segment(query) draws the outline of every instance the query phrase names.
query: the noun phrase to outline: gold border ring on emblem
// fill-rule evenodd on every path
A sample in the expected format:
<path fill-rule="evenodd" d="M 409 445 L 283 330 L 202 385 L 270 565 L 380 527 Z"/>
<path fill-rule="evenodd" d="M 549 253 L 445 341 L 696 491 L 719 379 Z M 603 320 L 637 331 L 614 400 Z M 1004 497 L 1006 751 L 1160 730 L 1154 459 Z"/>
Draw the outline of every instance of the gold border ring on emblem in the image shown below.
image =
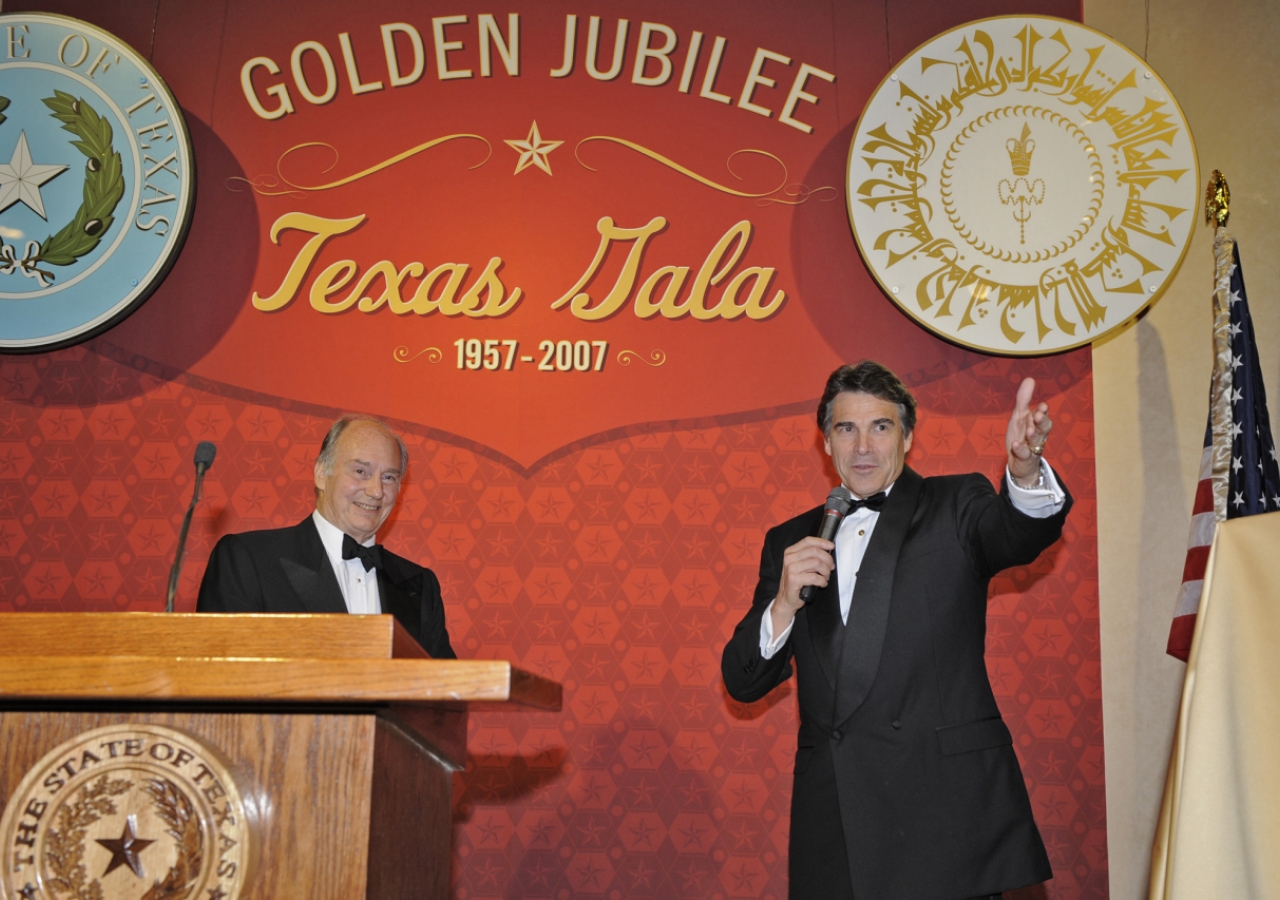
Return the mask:
<path fill-rule="evenodd" d="M 930 38 L 894 65 L 867 101 L 850 144 L 846 165 L 846 211 L 861 257 L 886 296 L 917 323 L 954 344 L 988 353 L 1012 356 L 1048 355 L 1087 345 L 1128 324 L 1164 293 L 1180 268 L 1191 240 L 1199 202 L 1199 171 L 1194 142 L 1184 114 L 1166 85 L 1144 60 L 1110 37 L 1071 20 L 1020 14 L 975 20 Z"/>
<path fill-rule="evenodd" d="M 79 343 L 119 323 L 151 295 L 169 273 L 183 247 L 192 218 L 196 188 L 194 151 L 186 123 L 176 98 L 151 63 L 117 37 L 91 23 L 52 13 L 17 12 L 0 14 L 9 52 L 0 63 L 0 171 L 9 172 L 8 189 L 0 193 L 0 353 L 42 352 Z"/>
<path fill-rule="evenodd" d="M 144 895 L 163 898 L 200 897 L 237 900 L 251 880 L 257 860 L 260 815 L 251 793 L 242 790 L 230 765 L 217 750 L 183 731 L 152 724 L 106 726 L 86 731 L 50 750 L 29 769 L 7 802 L 0 824 L 6 864 L 0 872 L 0 897 L 4 900 L 51 900 L 65 896 L 99 896 L 113 900 L 140 900 Z"/>

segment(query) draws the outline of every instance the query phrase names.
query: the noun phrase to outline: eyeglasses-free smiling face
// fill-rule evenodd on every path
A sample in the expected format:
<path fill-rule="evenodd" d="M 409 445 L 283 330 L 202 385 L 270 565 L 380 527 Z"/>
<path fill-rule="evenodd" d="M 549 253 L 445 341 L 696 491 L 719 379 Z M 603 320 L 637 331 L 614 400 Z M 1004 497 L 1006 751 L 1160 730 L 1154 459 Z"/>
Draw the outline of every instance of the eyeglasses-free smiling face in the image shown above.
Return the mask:
<path fill-rule="evenodd" d="M 903 431 L 896 404 L 863 392 L 842 392 L 833 399 L 831 409 L 831 426 L 824 439 L 824 446 L 845 486 L 858 498 L 865 498 L 885 489 L 897 479 L 903 470 L 906 455 L 912 444 L 912 435 Z"/>
<path fill-rule="evenodd" d="M 341 434 L 336 443 L 332 471 L 326 472 L 323 465 L 317 461 L 314 474 L 318 494 L 316 507 L 324 518 L 362 544 L 375 534 L 393 509 L 401 486 L 401 454 L 393 437 L 384 427 L 372 422 L 361 421 L 352 423 Z"/>

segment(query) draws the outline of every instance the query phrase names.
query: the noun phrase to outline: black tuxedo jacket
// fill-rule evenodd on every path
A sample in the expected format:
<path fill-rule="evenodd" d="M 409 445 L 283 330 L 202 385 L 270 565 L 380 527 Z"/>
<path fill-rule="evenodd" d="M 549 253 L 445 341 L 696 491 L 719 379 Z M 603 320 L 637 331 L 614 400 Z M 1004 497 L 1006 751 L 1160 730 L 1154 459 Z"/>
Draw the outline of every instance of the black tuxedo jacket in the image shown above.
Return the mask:
<path fill-rule="evenodd" d="M 292 527 L 224 536 L 216 543 L 201 585 L 197 603 L 197 612 L 252 613 L 344 613 L 348 611 L 334 571 L 311 516 Z M 449 640 L 438 580 L 433 572 L 381 548 L 383 565 L 377 568 L 379 596 L 384 613 L 392 613 L 427 652 L 436 659 L 456 659 Z"/>
<path fill-rule="evenodd" d="M 790 676 L 792 659 L 797 669 L 800 721 L 792 803 L 790 866 L 792 898 L 852 896 L 877 900 L 950 900 L 993 894 L 1053 877 L 1032 812 L 1009 731 L 1000 716 L 983 661 L 988 579 L 1006 567 L 1029 563 L 1058 538 L 1071 500 L 1055 516 L 1040 520 L 1022 514 L 981 475 L 923 478 L 907 467 L 886 499 L 859 570 L 847 626 L 840 621 L 837 575 L 798 613 L 787 643 L 768 661 L 759 652 L 761 616 L 778 591 L 784 549 L 818 530 L 821 506 L 778 526 L 767 533 L 753 605 L 725 648 L 721 668 L 730 695 L 743 702 L 758 700 Z"/>

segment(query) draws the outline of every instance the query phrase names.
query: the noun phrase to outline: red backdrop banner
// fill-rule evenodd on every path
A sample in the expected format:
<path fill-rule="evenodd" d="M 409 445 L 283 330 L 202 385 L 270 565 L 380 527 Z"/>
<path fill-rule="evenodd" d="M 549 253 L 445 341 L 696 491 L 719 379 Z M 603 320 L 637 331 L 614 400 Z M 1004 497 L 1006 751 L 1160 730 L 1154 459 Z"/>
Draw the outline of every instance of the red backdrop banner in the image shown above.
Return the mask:
<path fill-rule="evenodd" d="M 505 11 L 406 3 L 161 3 L 55 4 L 56 10 L 93 21 L 149 55 L 187 112 L 199 175 L 197 209 L 184 253 L 161 289 L 124 323 L 79 348 L 0 360 L 0 601 L 6 609 L 158 609 L 188 492 L 191 448 L 203 439 L 220 446 L 194 526 L 178 606 L 190 610 L 211 545 L 222 533 L 294 523 L 312 509 L 311 466 L 328 421 L 341 411 L 364 411 L 393 421 L 410 446 L 411 473 L 383 540 L 441 575 L 453 642 L 462 657 L 501 657 L 565 683 L 563 714 L 474 714 L 470 764 L 459 785 L 455 896 L 783 897 L 795 714 L 791 688 L 745 708 L 727 699 L 717 673 L 720 648 L 749 601 L 764 529 L 822 500 L 834 479 L 811 416 L 825 376 L 839 363 L 872 356 L 898 370 L 918 392 L 922 414 L 910 463 L 925 474 L 977 470 L 999 478 L 1004 428 L 1018 380 L 1033 374 L 1057 421 L 1051 457 L 1078 499 L 1063 540 L 1034 566 L 1005 573 L 992 588 L 987 660 L 1056 870 L 1048 897 L 1106 897 L 1106 843 L 1098 637 L 1091 366 L 1088 350 L 1033 361 L 987 358 L 932 338 L 884 299 L 858 258 L 845 213 L 843 172 L 856 115 L 893 62 L 925 38 L 968 19 L 1014 11 L 1080 17 L 1077 4 L 929 3 L 620 3 L 581 8 L 553 1 Z"/>

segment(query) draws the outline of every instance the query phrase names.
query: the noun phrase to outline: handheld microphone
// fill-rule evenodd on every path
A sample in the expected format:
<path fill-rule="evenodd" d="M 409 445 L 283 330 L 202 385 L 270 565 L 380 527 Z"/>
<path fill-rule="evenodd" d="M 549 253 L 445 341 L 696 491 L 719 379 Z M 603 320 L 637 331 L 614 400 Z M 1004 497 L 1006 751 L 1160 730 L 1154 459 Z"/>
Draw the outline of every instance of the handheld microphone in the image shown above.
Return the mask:
<path fill-rule="evenodd" d="M 833 540 L 842 520 L 848 512 L 853 501 L 852 493 L 845 486 L 841 485 L 835 488 L 829 493 L 823 513 L 823 517 L 818 537 L 829 541 Z M 815 589 L 815 585 L 805 585 L 800 592 L 800 598 L 802 602 L 808 603 Z"/>
<path fill-rule="evenodd" d="M 174 564 L 171 570 L 166 599 L 166 612 L 173 612 L 175 595 L 184 555 L 185 544 L 194 510 L 199 499 L 204 475 L 211 466 L 216 456 L 216 447 L 212 442 L 202 441 L 197 446 L 194 457 L 196 477 L 192 500 L 187 510 L 181 527 Z"/>

